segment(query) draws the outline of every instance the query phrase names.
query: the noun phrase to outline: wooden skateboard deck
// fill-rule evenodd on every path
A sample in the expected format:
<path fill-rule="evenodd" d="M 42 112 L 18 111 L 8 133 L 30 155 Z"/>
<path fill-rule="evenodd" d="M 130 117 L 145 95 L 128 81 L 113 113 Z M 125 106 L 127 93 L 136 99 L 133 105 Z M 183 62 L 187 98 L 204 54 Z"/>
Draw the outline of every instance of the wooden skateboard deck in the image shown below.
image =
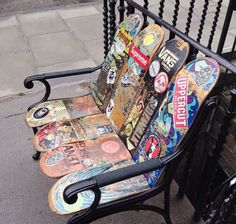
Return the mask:
<path fill-rule="evenodd" d="M 74 143 L 67 144 L 57 148 L 51 151 L 44 153 L 40 159 L 40 166 L 42 170 L 47 176 L 54 177 L 60 177 L 76 171 L 82 171 L 101 166 L 110 163 L 114 163 L 118 161 L 132 159 L 130 154 L 123 143 L 115 133 L 114 135 L 102 137 L 94 140 L 82 141 Z"/>
<path fill-rule="evenodd" d="M 97 114 L 66 121 L 56 122 L 47 125 L 38 131 L 34 137 L 34 142 L 35 148 L 39 151 L 44 152 L 58 147 L 64 144 L 80 141 L 90 140 L 107 135 L 114 133 L 113 129 L 109 121 L 104 114 Z"/>
<path fill-rule="evenodd" d="M 94 195 L 89 191 L 83 192 L 78 195 L 78 199 L 76 203 L 72 204 L 68 204 L 64 202 L 63 196 L 63 192 L 66 187 L 71 184 L 75 183 L 84 179 L 86 179 L 104 172 L 106 172 L 128 166 L 135 163 L 131 160 L 122 161 L 114 164 L 109 164 L 87 170 L 86 172 L 75 172 L 63 177 L 54 184 L 50 191 L 48 196 L 50 208 L 55 212 L 62 215 L 73 213 L 84 209 L 89 207 L 92 203 L 94 199 Z M 100 203 L 102 204 L 114 200 L 118 199 L 122 197 L 126 197 L 146 190 L 150 188 L 146 180 L 143 175 L 136 177 L 107 186 L 100 189 L 102 193 L 101 199 Z"/>
<path fill-rule="evenodd" d="M 133 39 L 138 33 L 141 29 L 143 25 L 143 19 L 142 15 L 135 13 L 126 18 L 119 26 L 115 34 L 113 42 L 106 58 L 103 65 L 102 70 L 94 87 L 92 94 L 97 104 L 103 112 L 104 111 L 109 101 L 114 88 L 115 88 L 120 71 L 128 57 L 129 48 Z"/>
<path fill-rule="evenodd" d="M 34 107 L 27 113 L 26 118 L 26 124 L 31 127 L 39 127 L 46 124 L 53 122 L 60 121 L 65 121 L 74 118 L 83 117 L 87 115 L 96 114 L 101 113 L 100 109 L 98 108 L 91 95 L 87 95 L 83 96 L 77 97 L 76 98 L 57 100 L 47 101 L 39 104 Z"/>
<path fill-rule="evenodd" d="M 115 75 L 112 79 L 111 77 L 114 73 L 118 75 L 121 68 L 123 62 L 128 56 L 128 50 L 132 40 L 139 32 L 143 25 L 143 19 L 142 15 L 138 14 L 133 14 L 126 18 L 119 26 L 115 35 L 110 51 L 109 51 L 102 68 L 97 82 L 97 86 L 94 87 L 93 93 L 94 99 L 91 95 L 76 97 L 76 98 L 57 100 L 52 100 L 41 103 L 36 106 L 29 111 L 26 116 L 26 124 L 31 127 L 39 127 L 55 121 L 67 120 L 75 118 L 78 118 L 93 114 L 100 113 L 100 109 L 98 107 L 96 103 L 98 103 L 101 108 L 104 102 L 110 98 L 108 92 L 111 91 L 115 84 Z"/>
<path fill-rule="evenodd" d="M 111 98 L 106 110 L 106 115 L 110 120 L 114 127 L 118 130 L 122 127 L 125 120 L 125 116 L 129 111 L 139 87 L 143 85 L 143 79 L 146 72 L 149 66 L 150 60 L 160 46 L 164 38 L 164 32 L 161 27 L 155 24 L 151 24 L 140 32 L 134 39 L 129 51 L 129 58 L 127 63 L 122 68 L 120 76 L 118 77 L 117 86 Z"/>
<path fill-rule="evenodd" d="M 177 147 L 180 143 L 191 126 L 203 102 L 218 80 L 219 74 L 219 65 L 215 60 L 208 58 L 199 58 L 189 63 L 172 79 L 165 98 L 158 112 L 154 117 L 143 138 L 141 141 L 133 158 L 136 163 L 142 162 L 142 161 L 171 154 Z M 153 186 L 157 181 L 162 172 L 162 168 L 151 173 L 145 175 L 151 187 Z"/>
<path fill-rule="evenodd" d="M 173 76 L 180 70 L 184 63 L 188 55 L 189 51 L 189 44 L 179 39 L 173 39 L 166 42 L 157 52 L 152 59 L 150 66 L 144 78 L 144 84 L 139 88 L 137 96 L 132 108 L 127 116 L 126 120 L 119 134 L 121 138 L 125 144 L 132 154 L 134 149 L 139 143 L 145 132 L 155 111 L 157 111 L 164 97 L 170 81 Z"/>

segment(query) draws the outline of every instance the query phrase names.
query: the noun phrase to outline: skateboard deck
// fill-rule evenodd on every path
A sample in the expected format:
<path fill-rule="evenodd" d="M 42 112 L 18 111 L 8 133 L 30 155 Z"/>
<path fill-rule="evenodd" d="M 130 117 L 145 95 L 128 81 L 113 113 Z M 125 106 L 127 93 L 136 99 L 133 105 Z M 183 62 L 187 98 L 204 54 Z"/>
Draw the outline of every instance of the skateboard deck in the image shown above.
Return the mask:
<path fill-rule="evenodd" d="M 102 68 L 97 82 L 97 86 L 95 86 L 92 95 L 94 96 L 89 95 L 72 98 L 71 99 L 53 100 L 47 101 L 39 104 L 30 110 L 26 115 L 26 124 L 31 127 L 39 127 L 55 121 L 66 120 L 83 117 L 89 115 L 93 114 L 100 113 L 100 109 L 98 107 L 96 103 L 98 103 L 101 107 L 105 99 L 109 99 L 108 91 L 111 91 L 115 84 L 115 74 L 118 75 L 121 68 L 123 62 L 128 54 L 128 50 L 132 40 L 138 33 L 142 27 L 143 23 L 143 19 L 142 15 L 138 14 L 133 14 L 126 18 L 119 26 L 116 32 L 110 51 L 109 51 Z"/>
<path fill-rule="evenodd" d="M 215 60 L 208 58 L 199 58 L 189 63 L 172 79 L 168 89 L 167 94 L 159 109 L 158 113 L 154 117 L 151 122 L 133 157 L 135 162 L 138 163 L 147 160 L 168 155 L 175 151 L 175 150 L 180 143 L 191 126 L 203 102 L 216 83 L 219 76 L 219 65 Z M 153 186 L 157 181 L 163 170 L 162 168 L 145 175 L 151 187 Z"/>
<path fill-rule="evenodd" d="M 108 103 L 114 88 L 115 88 L 120 71 L 128 57 L 129 48 L 133 39 L 138 33 L 141 29 L 144 21 L 142 15 L 135 13 L 126 18 L 119 26 L 115 34 L 113 42 L 105 60 L 100 74 L 94 87 L 92 94 L 97 104 L 103 112 L 104 111 Z"/>
<path fill-rule="evenodd" d="M 184 63 L 188 55 L 189 51 L 189 44 L 179 39 L 173 39 L 166 42 L 157 52 L 152 59 L 149 69 L 146 74 L 144 78 L 144 85 L 139 88 L 138 92 L 139 94 L 134 103 L 131 110 L 128 114 L 123 126 L 119 134 L 121 138 L 125 144 L 132 154 L 134 149 L 138 144 L 143 136 L 148 126 L 153 115 L 158 109 L 164 97 L 170 81 L 173 76 L 180 70 Z"/>
<path fill-rule="evenodd" d="M 73 213 L 84 209 L 89 207 L 92 203 L 94 199 L 94 194 L 90 191 L 86 191 L 78 194 L 78 199 L 76 203 L 72 204 L 68 204 L 64 201 L 63 196 L 63 192 L 65 188 L 69 185 L 77 182 L 105 172 L 118 169 L 134 164 L 133 160 L 122 161 L 114 164 L 107 164 L 99 167 L 93 168 L 84 172 L 75 172 L 65 176 L 57 181 L 53 186 L 49 192 L 48 196 L 50 208 L 55 212 L 62 215 Z M 117 199 L 126 197 L 135 194 L 142 192 L 150 188 L 146 180 L 143 175 L 136 177 L 107 186 L 100 189 L 102 194 L 101 193 L 101 198 L 100 205 Z"/>
<path fill-rule="evenodd" d="M 136 95 L 139 87 L 143 85 L 143 79 L 149 66 L 150 60 L 160 46 L 164 38 L 164 32 L 161 27 L 155 24 L 150 24 L 135 37 L 129 51 L 129 58 L 127 63 L 122 68 L 120 76 L 118 77 L 117 86 L 113 93 L 109 103 L 106 109 L 106 116 L 109 118 L 115 129 L 120 130 L 124 123 L 126 114 L 128 113 Z"/>
<path fill-rule="evenodd" d="M 104 114 L 97 114 L 75 119 L 65 121 L 55 122 L 47 125 L 43 127 L 35 134 L 34 139 L 34 146 L 38 151 L 43 152 L 56 148 L 64 144 L 80 141 L 90 140 L 107 135 L 114 133 L 113 129 L 109 121 Z"/>
<path fill-rule="evenodd" d="M 100 109 L 98 108 L 91 95 L 84 95 L 86 96 L 82 96 L 74 98 L 57 100 L 53 100 L 44 102 L 39 104 L 34 107 L 27 113 L 26 118 L 26 124 L 31 127 L 39 127 L 43 125 L 45 125 L 52 122 L 61 121 L 65 121 L 74 118 L 83 117 L 87 115 L 96 114 L 101 113 Z"/>
<path fill-rule="evenodd" d="M 40 159 L 40 166 L 43 172 L 48 176 L 57 178 L 68 174 L 77 171 L 82 171 L 110 163 L 114 163 L 118 161 L 132 159 L 132 158 L 125 146 L 118 136 L 114 134 L 115 135 L 102 137 L 94 140 L 82 141 L 74 143 L 67 144 L 59 147 L 51 151 L 44 153 Z"/>

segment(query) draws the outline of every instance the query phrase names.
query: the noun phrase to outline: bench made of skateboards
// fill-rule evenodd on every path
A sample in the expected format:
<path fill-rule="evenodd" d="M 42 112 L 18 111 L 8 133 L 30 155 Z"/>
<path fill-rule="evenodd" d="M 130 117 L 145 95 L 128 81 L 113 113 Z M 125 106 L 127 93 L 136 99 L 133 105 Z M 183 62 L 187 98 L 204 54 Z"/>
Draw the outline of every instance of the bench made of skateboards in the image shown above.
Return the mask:
<path fill-rule="evenodd" d="M 70 185 L 106 172 L 119 169 L 156 158 L 161 158 L 173 154 L 193 123 L 202 104 L 216 83 L 219 76 L 219 65 L 215 60 L 205 57 L 199 58 L 184 65 L 189 53 L 189 44 L 178 38 L 163 42 L 164 32 L 161 27 L 155 24 L 150 24 L 142 30 L 144 20 L 140 14 L 132 14 L 123 21 L 117 29 L 110 49 L 102 66 L 100 74 L 91 94 L 74 98 L 46 101 L 35 106 L 26 114 L 26 124 L 31 127 L 38 127 L 38 131 L 34 137 L 34 145 L 38 151 L 43 152 L 40 161 L 40 166 L 43 172 L 50 177 L 61 178 L 54 184 L 49 193 L 49 203 L 52 210 L 59 214 L 68 214 L 77 212 L 91 206 L 95 196 L 91 191 L 78 192 L 76 200 L 72 204 L 64 200 L 63 192 Z M 100 188 L 101 194 L 99 205 L 146 191 L 156 185 L 165 170 L 162 168 Z"/>

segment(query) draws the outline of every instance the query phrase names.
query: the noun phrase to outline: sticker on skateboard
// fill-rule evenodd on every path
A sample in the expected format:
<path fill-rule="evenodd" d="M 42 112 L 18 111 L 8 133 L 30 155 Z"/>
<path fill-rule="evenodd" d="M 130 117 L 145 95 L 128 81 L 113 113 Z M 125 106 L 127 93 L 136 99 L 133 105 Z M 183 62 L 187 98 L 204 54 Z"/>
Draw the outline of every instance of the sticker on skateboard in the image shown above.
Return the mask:
<path fill-rule="evenodd" d="M 184 69 L 180 70 L 177 75 L 173 77 L 170 84 L 165 98 L 161 105 L 157 114 L 155 114 L 153 119 L 140 143 L 134 156 L 134 161 L 137 163 L 147 160 L 171 154 L 178 146 L 191 126 L 203 102 L 218 80 L 219 74 L 219 65 L 215 60 L 208 58 L 200 58 L 191 62 L 184 67 Z M 157 181 L 163 170 L 162 168 L 145 175 L 151 187 L 157 182 Z"/>
<path fill-rule="evenodd" d="M 128 56 L 128 50 L 132 40 L 139 32 L 143 25 L 143 19 L 142 15 L 138 14 L 133 14 L 126 18 L 119 26 L 115 35 L 110 51 L 109 51 L 98 79 L 97 84 L 94 88 L 93 94 L 94 98 L 91 95 L 78 97 L 70 99 L 58 100 L 53 100 L 44 102 L 39 104 L 33 108 L 27 113 L 26 118 L 26 122 L 28 126 L 33 127 L 37 127 L 45 125 L 52 122 L 63 120 L 67 120 L 75 118 L 79 118 L 85 116 L 93 114 L 100 113 L 100 109 L 98 108 L 97 103 L 101 106 L 105 104 L 105 97 L 108 102 L 109 100 L 109 96 L 108 92 L 111 91 L 115 84 L 116 76 L 118 76 L 120 70 L 123 64 L 123 62 Z"/>
<path fill-rule="evenodd" d="M 26 122 L 28 126 L 33 127 L 37 127 L 53 122 L 60 121 L 64 121 L 75 118 L 82 117 L 89 115 L 101 113 L 100 109 L 98 108 L 91 95 L 86 95 L 84 96 L 68 99 L 57 100 L 47 101 L 39 104 L 34 107 L 27 113 L 26 118 Z"/>
<path fill-rule="evenodd" d="M 133 39 L 138 33 L 141 29 L 143 25 L 143 19 L 142 15 L 138 14 L 132 14 L 123 21 L 119 26 L 115 34 L 113 42 L 104 62 L 102 69 L 92 93 L 95 100 L 102 111 L 104 111 L 110 99 L 110 97 L 115 87 L 122 67 L 127 59 L 130 46 Z"/>
<path fill-rule="evenodd" d="M 106 110 L 106 114 L 115 128 L 118 130 L 121 128 L 125 120 L 125 118 L 130 109 L 135 97 L 138 92 L 140 86 L 144 85 L 143 79 L 149 66 L 150 61 L 152 57 L 160 46 L 164 38 L 164 32 L 161 27 L 155 24 L 150 24 L 135 37 L 129 51 L 129 58 L 127 63 L 123 67 L 120 75 L 117 82 L 117 86 L 111 98 Z"/>
<path fill-rule="evenodd" d="M 145 132 L 155 111 L 157 111 L 164 97 L 170 81 L 173 76 L 179 71 L 185 62 L 189 52 L 189 44 L 179 39 L 173 39 L 166 42 L 156 53 L 153 58 L 149 68 L 144 78 L 144 84 L 138 91 L 139 95 L 133 105 L 119 134 L 129 150 L 132 154 L 134 149 L 139 143 Z"/>
<path fill-rule="evenodd" d="M 110 163 L 114 163 L 118 161 L 132 159 L 132 158 L 125 146 L 118 136 L 114 134 L 115 135 L 102 137 L 94 140 L 81 141 L 74 143 L 67 144 L 47 152 L 43 154 L 40 160 L 40 166 L 43 172 L 47 175 L 51 177 L 60 177 L 76 171 L 82 171 Z"/>
<path fill-rule="evenodd" d="M 50 191 L 48 196 L 50 208 L 55 212 L 62 215 L 69 214 L 88 208 L 92 203 L 94 199 L 94 194 L 90 191 L 86 191 L 79 193 L 77 201 L 73 204 L 68 204 L 64 201 L 63 196 L 63 192 L 66 187 L 72 184 L 77 182 L 105 172 L 109 172 L 109 171 L 118 169 L 134 164 L 133 160 L 122 161 L 114 164 L 109 164 L 87 170 L 86 172 L 75 172 L 67 175 L 62 178 L 54 184 Z M 135 177 L 110 185 L 101 188 L 101 199 L 100 204 L 102 204 L 125 197 L 142 192 L 150 188 L 146 180 L 143 175 Z"/>
<path fill-rule="evenodd" d="M 35 148 L 39 151 L 44 152 L 58 147 L 64 144 L 79 141 L 91 140 L 100 137 L 114 133 L 113 129 L 109 121 L 104 114 L 97 114 L 81 118 L 66 121 L 56 122 L 47 125 L 38 131 L 34 137 L 34 142 Z"/>

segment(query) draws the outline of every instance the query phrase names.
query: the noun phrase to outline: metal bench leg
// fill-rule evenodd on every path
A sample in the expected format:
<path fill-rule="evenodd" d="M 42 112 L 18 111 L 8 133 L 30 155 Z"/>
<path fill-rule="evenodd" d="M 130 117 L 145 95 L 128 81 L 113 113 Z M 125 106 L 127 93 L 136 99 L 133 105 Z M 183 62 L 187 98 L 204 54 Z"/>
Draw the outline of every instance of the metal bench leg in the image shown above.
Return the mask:
<path fill-rule="evenodd" d="M 40 158 L 41 152 L 37 151 L 36 150 L 36 154 L 35 152 L 32 157 L 34 159 L 32 160 L 38 161 Z M 34 127 L 33 129 L 32 127 L 34 135 L 37 133 L 38 129 Z"/>
<path fill-rule="evenodd" d="M 164 208 L 166 215 L 165 214 L 164 218 L 167 224 L 172 224 L 172 222 L 170 216 L 170 185 L 168 185 L 164 192 Z"/>

